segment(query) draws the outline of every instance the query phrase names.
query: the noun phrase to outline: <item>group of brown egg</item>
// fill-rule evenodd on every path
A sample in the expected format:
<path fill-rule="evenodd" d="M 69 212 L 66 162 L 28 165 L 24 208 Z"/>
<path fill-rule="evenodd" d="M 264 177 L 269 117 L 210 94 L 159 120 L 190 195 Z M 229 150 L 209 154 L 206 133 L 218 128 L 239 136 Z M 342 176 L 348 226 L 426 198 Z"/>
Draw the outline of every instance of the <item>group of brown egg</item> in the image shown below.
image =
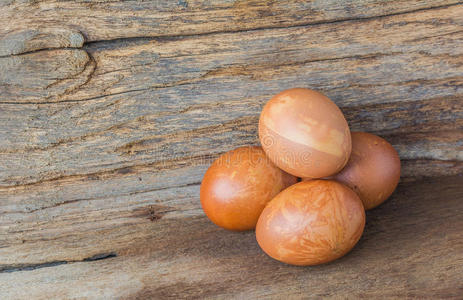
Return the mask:
<path fill-rule="evenodd" d="M 262 146 L 241 147 L 224 154 L 214 161 L 205 174 L 201 185 L 200 196 L 202 208 L 210 220 L 219 226 L 230 230 L 239 231 L 255 229 L 258 244 L 270 257 L 289 264 L 300 265 L 314 265 L 328 262 L 343 256 L 353 248 L 362 235 L 365 224 L 365 210 L 376 207 L 388 198 L 397 186 L 400 176 L 400 159 L 395 149 L 381 137 L 363 132 L 351 132 L 343 114 L 336 104 L 324 95 L 316 91 L 302 88 L 293 88 L 277 94 L 264 106 L 259 119 L 259 138 Z"/>

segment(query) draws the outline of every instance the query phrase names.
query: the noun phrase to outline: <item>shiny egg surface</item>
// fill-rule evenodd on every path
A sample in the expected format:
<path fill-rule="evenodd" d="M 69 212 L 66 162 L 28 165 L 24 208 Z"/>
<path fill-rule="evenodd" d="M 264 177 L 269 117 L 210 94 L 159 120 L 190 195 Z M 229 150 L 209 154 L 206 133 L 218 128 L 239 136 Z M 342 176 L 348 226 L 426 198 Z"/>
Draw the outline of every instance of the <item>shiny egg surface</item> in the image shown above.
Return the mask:
<path fill-rule="evenodd" d="M 344 185 L 333 180 L 312 180 L 298 183 L 289 187 L 277 195 L 264 209 L 258 221 L 256 228 L 256 239 L 261 248 L 271 257 L 282 262 L 295 265 L 316 265 L 332 261 L 344 255 L 351 250 L 361 237 L 365 224 L 365 213 L 362 203 L 356 193 Z"/>
<path fill-rule="evenodd" d="M 400 159 L 397 152 L 390 143 L 378 136 L 364 132 L 352 132 L 352 154 L 347 164 L 342 171 L 332 177 L 334 179 L 347 185 L 358 194 L 364 205 L 365 209 L 372 209 L 385 201 L 393 192 L 397 186 L 400 178 Z"/>
<path fill-rule="evenodd" d="M 217 225 L 230 230 L 240 231 L 254 229 L 258 219 L 266 204 L 283 189 L 297 182 L 297 178 L 281 170 L 270 161 L 261 147 L 243 147 L 227 152 L 214 161 L 205 174 L 200 189 L 200 199 L 203 210 L 209 219 Z"/>
<path fill-rule="evenodd" d="M 283 170 L 298 177 L 320 178 L 332 175 L 341 170 L 348 161 L 351 150 L 351 140 L 349 127 L 340 109 L 326 96 L 316 91 L 303 88 L 293 88 L 281 92 L 268 101 L 261 113 L 259 121 L 259 137 L 264 150 L 272 161 Z"/>

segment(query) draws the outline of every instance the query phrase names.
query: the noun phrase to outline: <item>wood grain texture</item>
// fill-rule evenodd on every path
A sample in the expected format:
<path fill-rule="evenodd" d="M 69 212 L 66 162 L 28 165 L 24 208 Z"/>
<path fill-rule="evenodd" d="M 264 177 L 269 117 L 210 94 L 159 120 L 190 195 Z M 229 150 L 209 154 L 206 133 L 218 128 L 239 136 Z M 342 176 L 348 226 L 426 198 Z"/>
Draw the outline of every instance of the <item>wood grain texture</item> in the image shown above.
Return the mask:
<path fill-rule="evenodd" d="M 128 235 L 127 227 L 137 228 L 129 242 L 119 246 L 116 257 L 110 255 L 108 259 L 93 260 L 55 261 L 55 265 L 41 265 L 32 270 L 4 269 L 0 275 L 2 293 L 7 298 L 33 297 L 39 299 L 62 298 L 117 298 L 131 299 L 200 298 L 281 298 L 282 294 L 293 299 L 319 298 L 338 299 L 350 298 L 439 299 L 460 299 L 463 292 L 463 242 L 460 231 L 463 226 L 462 176 L 401 183 L 391 199 L 378 208 L 368 212 L 366 230 L 361 240 L 351 253 L 341 259 L 326 265 L 311 267 L 298 267 L 286 265 L 273 260 L 267 256 L 259 249 L 253 232 L 241 233 L 228 232 L 214 225 L 204 216 L 186 216 L 178 219 L 170 213 L 155 221 L 150 221 L 146 215 L 138 219 L 138 225 L 120 227 L 118 231 Z M 60 249 L 57 244 L 53 251 Z"/>
<path fill-rule="evenodd" d="M 18 53 L 32 51 L 43 48 L 61 47 L 73 45 L 80 39 L 74 33 L 76 29 L 88 41 L 110 40 L 124 38 L 193 35 L 221 32 L 229 32 L 305 25 L 399 14 L 460 3 L 454 0 L 436 0 L 431 2 L 415 0 L 385 1 L 368 0 L 341 2 L 333 0 L 325 1 L 302 1 L 298 0 L 276 1 L 253 0 L 249 1 L 229 1 L 223 0 L 208 2 L 193 0 L 167 1 L 73 1 L 47 0 L 43 1 L 29 0 L 22 1 L 7 0 L 0 3 L 3 17 L 0 21 L 0 36 L 4 36 L 4 40 L 14 41 L 13 44 L 0 43 L 1 53 Z M 53 41 L 45 44 L 38 41 L 50 40 Z"/>
<path fill-rule="evenodd" d="M 251 297 L 301 296 L 336 297 L 455 298 L 463 294 L 461 216 L 463 157 L 463 4 L 459 1 L 216 1 L 207 5 L 198 1 L 11 1 L 0 2 L 0 207 L 0 294 L 10 298 L 24 298 L 26 294 L 39 298 L 79 298 Z M 297 86 L 320 89 L 341 107 L 352 130 L 371 132 L 383 136 L 397 149 L 402 160 L 402 185 L 391 201 L 368 215 L 366 236 L 353 253 L 341 261 L 312 269 L 293 268 L 270 261 L 258 249 L 252 233 L 236 234 L 221 231 L 206 220 L 199 204 L 199 185 L 207 167 L 216 156 L 237 146 L 257 144 L 257 121 L 262 106 L 276 91 Z"/>

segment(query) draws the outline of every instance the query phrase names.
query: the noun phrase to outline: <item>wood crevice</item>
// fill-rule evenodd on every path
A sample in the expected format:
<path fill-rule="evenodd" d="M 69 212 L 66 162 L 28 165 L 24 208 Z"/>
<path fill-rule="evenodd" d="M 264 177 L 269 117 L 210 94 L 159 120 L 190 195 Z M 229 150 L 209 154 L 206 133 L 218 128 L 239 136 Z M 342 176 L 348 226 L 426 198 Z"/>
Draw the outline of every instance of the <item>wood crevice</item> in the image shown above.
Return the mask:
<path fill-rule="evenodd" d="M 22 263 L 7 265 L 0 265 L 0 273 L 9 273 L 25 271 L 31 271 L 43 268 L 47 268 L 54 267 L 66 264 L 76 263 L 83 262 L 90 262 L 107 259 L 117 257 L 117 254 L 114 252 L 104 252 L 106 253 L 101 253 L 93 255 L 89 257 L 79 260 L 60 260 L 41 263 L 33 264 L 20 264 Z"/>
<path fill-rule="evenodd" d="M 187 34 L 157 35 L 159 36 L 137 36 L 111 39 L 89 40 L 84 43 L 84 47 L 89 46 L 95 47 L 96 45 L 116 43 L 144 42 L 155 40 L 162 42 L 163 41 L 169 41 L 175 39 L 187 39 L 202 36 L 207 36 L 219 34 L 239 33 L 270 30 L 289 28 L 298 28 L 348 22 L 356 22 L 368 20 L 382 19 L 383 18 L 411 14 L 424 11 L 449 8 L 455 6 L 463 5 L 462 3 L 450 3 L 452 4 L 439 5 L 423 8 L 419 8 L 411 10 L 380 15 L 362 17 L 348 18 L 344 18 L 326 21 L 321 21 L 300 23 L 292 25 L 281 25 L 267 26 L 243 29 L 229 30 L 221 30 Z"/>

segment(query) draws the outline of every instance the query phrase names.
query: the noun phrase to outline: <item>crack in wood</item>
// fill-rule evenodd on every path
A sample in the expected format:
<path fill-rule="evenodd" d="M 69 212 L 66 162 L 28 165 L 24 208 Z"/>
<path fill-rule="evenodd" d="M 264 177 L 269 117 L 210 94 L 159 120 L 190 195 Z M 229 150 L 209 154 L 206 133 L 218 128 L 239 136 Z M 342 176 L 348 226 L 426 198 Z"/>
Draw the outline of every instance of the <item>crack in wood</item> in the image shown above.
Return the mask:
<path fill-rule="evenodd" d="M 110 258 L 117 257 L 117 254 L 114 252 L 110 252 L 108 253 L 102 253 L 96 254 L 90 257 L 86 258 L 83 259 L 82 262 L 86 262 L 102 260 Z"/>
<path fill-rule="evenodd" d="M 344 18 L 336 20 L 324 21 L 306 22 L 293 25 L 284 25 L 266 26 L 246 29 L 226 30 L 221 30 L 198 33 L 184 34 L 178 34 L 154 36 L 138 36 L 122 38 L 109 39 L 93 40 L 87 41 L 84 43 L 84 47 L 94 46 L 96 45 L 112 43 L 125 43 L 133 41 L 135 42 L 156 40 L 163 41 L 177 39 L 187 39 L 202 36 L 208 36 L 217 34 L 240 33 L 249 32 L 270 30 L 286 28 L 301 28 L 305 27 L 348 22 L 359 22 L 369 20 L 381 19 L 383 18 L 411 14 L 419 12 L 433 10 L 449 8 L 450 7 L 463 5 L 462 3 L 452 3 L 450 4 L 440 5 L 399 12 L 373 16 L 350 18 Z"/>
<path fill-rule="evenodd" d="M 101 253 L 79 260 L 61 260 L 41 263 L 33 264 L 22 264 L 4 265 L 0 265 L 0 273 L 10 273 L 24 271 L 30 271 L 39 269 L 44 268 L 54 267 L 66 264 L 76 263 L 83 262 L 90 262 L 107 259 L 117 257 L 117 254 L 114 252 L 109 252 L 105 253 Z"/>

